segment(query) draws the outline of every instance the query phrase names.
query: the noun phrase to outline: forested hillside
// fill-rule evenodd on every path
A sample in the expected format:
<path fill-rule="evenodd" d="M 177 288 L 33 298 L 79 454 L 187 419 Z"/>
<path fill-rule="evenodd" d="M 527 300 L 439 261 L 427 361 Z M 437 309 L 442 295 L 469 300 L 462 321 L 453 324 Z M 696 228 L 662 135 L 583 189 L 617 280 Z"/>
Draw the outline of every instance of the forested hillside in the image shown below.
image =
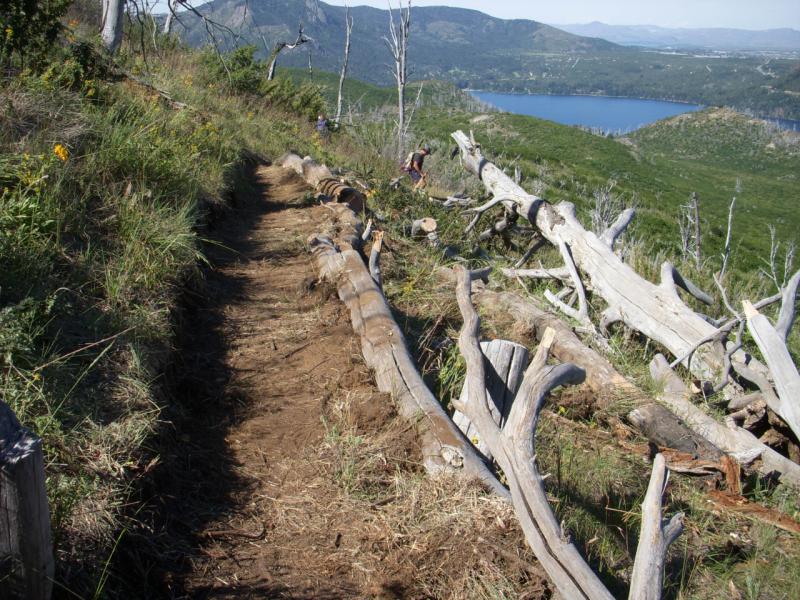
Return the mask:
<path fill-rule="evenodd" d="M 800 119 L 800 88 L 795 78 L 800 65 L 796 60 L 648 51 L 619 46 L 601 39 L 577 36 L 534 21 L 497 19 L 476 11 L 443 7 L 413 7 L 410 58 L 414 64 L 413 79 L 447 79 L 460 87 L 522 93 L 589 94 L 666 99 L 740 108 L 766 116 Z M 278 0 L 250 3 L 240 0 L 216 0 L 197 8 L 206 18 L 227 28 L 213 36 L 227 48 L 243 44 L 257 45 L 261 59 L 266 59 L 275 43 L 293 41 L 301 24 L 311 42 L 281 55 L 281 60 L 294 67 L 307 67 L 309 61 L 321 70 L 338 71 L 345 34 L 345 9 L 320 2 Z M 352 8 L 354 21 L 351 72 L 355 78 L 384 85 L 391 82 L 390 57 L 384 38 L 388 35 L 389 12 L 367 7 Z M 210 42 L 204 21 L 187 12 L 176 29 L 193 45 L 202 46 Z"/>

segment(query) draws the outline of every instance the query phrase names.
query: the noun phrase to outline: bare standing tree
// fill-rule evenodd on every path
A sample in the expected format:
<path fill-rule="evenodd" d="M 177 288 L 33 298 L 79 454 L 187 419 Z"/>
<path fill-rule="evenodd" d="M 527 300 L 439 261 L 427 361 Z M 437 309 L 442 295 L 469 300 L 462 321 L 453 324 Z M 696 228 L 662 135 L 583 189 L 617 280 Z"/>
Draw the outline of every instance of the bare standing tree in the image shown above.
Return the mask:
<path fill-rule="evenodd" d="M 699 200 L 697 193 L 693 191 L 688 204 L 681 206 L 681 219 L 679 223 L 681 240 L 681 249 L 684 260 L 690 258 L 694 260 L 695 264 L 699 267 L 701 262 L 701 249 L 702 237 L 700 225 Z"/>
<path fill-rule="evenodd" d="M 117 51 L 122 42 L 123 28 L 123 20 L 125 5 L 125 0 L 103 0 L 102 25 L 101 37 L 104 45 L 109 52 L 113 54 Z"/>
<path fill-rule="evenodd" d="M 731 251 L 731 242 L 733 219 L 736 200 L 736 195 L 734 195 L 729 206 L 729 210 L 726 237 L 724 249 L 722 256 L 722 263 L 719 275 L 719 279 L 723 278 L 727 269 Z M 741 180 L 737 178 L 735 190 L 736 194 L 741 193 Z"/>
<path fill-rule="evenodd" d="M 177 7 L 177 0 L 167 0 L 168 11 L 164 22 L 163 33 L 168 36 L 171 32 L 172 24 L 175 16 L 175 12 Z"/>
<path fill-rule="evenodd" d="M 278 55 L 285 49 L 293 49 L 312 40 L 304 34 L 302 25 L 300 25 L 297 39 L 293 43 L 283 42 L 278 42 L 273 49 L 270 55 L 268 73 L 267 79 L 271 81 L 274 77 Z M 262 35 L 262 41 L 266 47 L 266 40 Z"/>
<path fill-rule="evenodd" d="M 353 19 L 350 14 L 349 5 L 345 3 L 346 12 L 345 17 L 346 34 L 344 56 L 339 82 L 337 100 L 337 105 L 335 117 L 335 122 L 339 125 L 342 109 L 343 91 L 343 87 L 347 72 L 348 67 L 351 42 L 351 35 L 353 24 Z"/>
<path fill-rule="evenodd" d="M 384 37 L 394 60 L 393 70 L 398 90 L 398 157 L 402 160 L 405 148 L 405 91 L 408 73 L 407 64 L 407 54 L 411 21 L 411 1 L 409 0 L 405 9 L 400 4 L 399 13 L 399 19 L 395 23 L 395 15 L 389 2 L 389 16 L 390 20 L 389 27 L 390 38 Z"/>

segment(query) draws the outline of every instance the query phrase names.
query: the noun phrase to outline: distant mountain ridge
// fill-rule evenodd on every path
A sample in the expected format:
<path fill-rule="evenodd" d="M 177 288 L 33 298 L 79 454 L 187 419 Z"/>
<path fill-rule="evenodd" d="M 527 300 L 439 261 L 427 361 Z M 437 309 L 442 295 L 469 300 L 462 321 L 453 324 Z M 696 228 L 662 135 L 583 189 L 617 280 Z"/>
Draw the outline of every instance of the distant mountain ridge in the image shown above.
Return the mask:
<path fill-rule="evenodd" d="M 679 53 L 629 47 L 594 37 L 578 36 L 535 21 L 498 19 L 475 10 L 447 7 L 413 7 L 409 53 L 410 80 L 446 80 L 462 88 L 524 93 L 600 95 L 685 101 L 704 105 L 731 106 L 762 115 L 800 120 L 800 60 L 758 56 L 708 56 L 708 51 Z M 340 70 L 345 36 L 345 8 L 311 0 L 214 0 L 196 9 L 219 26 L 212 31 L 221 51 L 250 43 L 259 48 L 258 57 L 265 59 L 276 42 L 296 40 L 299 24 L 313 41 L 281 54 L 279 65 L 333 72 Z M 350 8 L 354 21 L 349 73 L 352 78 L 384 86 L 393 84 L 392 59 L 384 37 L 388 36 L 389 11 L 363 6 Z M 183 12 L 175 29 L 193 47 L 209 44 L 209 35 L 202 18 Z"/>
<path fill-rule="evenodd" d="M 475 10 L 447 7 L 412 7 L 412 39 L 409 58 L 415 78 L 459 80 L 468 72 L 523 71 L 522 56 L 533 53 L 585 53 L 629 50 L 608 41 L 577 36 L 535 21 L 498 19 Z M 303 24 L 305 33 L 314 40 L 312 46 L 314 67 L 335 72 L 340 66 L 345 30 L 345 8 L 311 0 L 260 0 L 252 3 L 241 0 L 214 0 L 199 7 L 198 11 L 242 36 L 238 43 L 252 43 L 258 45 L 262 58 L 266 54 L 264 40 L 269 48 L 278 40 L 291 41 L 296 37 L 299 23 Z M 385 65 L 392 60 L 383 37 L 388 35 L 388 11 L 366 6 L 357 6 L 350 9 L 354 22 L 351 67 L 354 77 L 373 83 L 391 84 L 391 74 Z M 181 19 L 185 26 L 176 29 L 192 46 L 207 43 L 207 32 L 201 20 L 188 15 Z M 306 66 L 308 57 L 306 48 L 281 55 L 281 63 L 293 66 Z M 227 44 L 235 43 L 231 36 L 222 36 Z"/>
<path fill-rule="evenodd" d="M 577 35 L 602 38 L 621 45 L 657 48 L 687 48 L 729 51 L 767 51 L 800 52 L 800 31 L 789 28 L 783 28 L 763 30 L 750 30 L 727 28 L 668 28 L 651 25 L 610 25 L 597 21 L 585 24 L 553 25 L 558 28 Z"/>

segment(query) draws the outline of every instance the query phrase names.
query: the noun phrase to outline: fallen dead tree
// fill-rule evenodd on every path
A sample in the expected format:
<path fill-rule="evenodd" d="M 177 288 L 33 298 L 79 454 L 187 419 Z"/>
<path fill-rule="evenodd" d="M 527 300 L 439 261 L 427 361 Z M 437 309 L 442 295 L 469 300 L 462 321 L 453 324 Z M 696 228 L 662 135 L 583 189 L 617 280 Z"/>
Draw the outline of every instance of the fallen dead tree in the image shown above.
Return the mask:
<path fill-rule="evenodd" d="M 767 403 L 789 426 L 800 440 L 800 376 L 786 345 L 786 340 L 794 320 L 796 295 L 800 279 L 800 272 L 797 272 L 782 293 L 782 306 L 775 326 L 750 303 L 746 301 L 743 306 L 748 328 L 773 376 L 776 395 L 767 395 Z"/>
<path fill-rule="evenodd" d="M 587 385 L 593 393 L 595 409 L 602 413 L 619 401 L 631 407 L 627 415 L 628 422 L 646 438 L 660 447 L 668 447 L 708 461 L 718 461 L 722 452 L 700 434 L 694 431 L 672 412 L 646 395 L 613 367 L 611 363 L 596 351 L 586 346 L 567 324 L 553 314 L 540 308 L 534 303 L 510 292 L 493 292 L 485 289 L 476 291 L 473 295 L 475 302 L 491 314 L 504 315 L 531 328 L 536 338 L 541 341 L 548 328 L 556 332 L 551 348 L 552 355 L 560 361 L 573 363 L 585 371 Z"/>
<path fill-rule="evenodd" d="M 660 385 L 662 390 L 657 399 L 684 421 L 693 431 L 697 432 L 721 450 L 729 454 L 744 466 L 751 466 L 764 476 L 779 476 L 781 481 L 800 487 L 800 466 L 761 442 L 750 432 L 740 427 L 723 425 L 697 407 L 689 400 L 690 394 L 685 385 L 672 369 L 663 355 L 657 355 L 650 365 L 651 376 Z"/>
<path fill-rule="evenodd" d="M 543 482 L 535 462 L 535 436 L 539 415 L 547 396 L 556 387 L 581 383 L 585 376 L 584 371 L 573 364 L 565 363 L 553 366 L 547 364 L 555 334 L 554 330 L 547 329 L 511 404 L 504 426 L 496 422 L 487 397 L 485 359 L 480 346 L 480 321 L 471 299 L 471 274 L 462 268 L 459 273 L 456 295 L 464 321 L 459 338 L 459 347 L 467 365 L 466 398 L 458 407 L 474 425 L 508 481 L 515 510 L 527 541 L 563 598 L 609 600 L 613 597 L 584 560 L 556 519 L 549 504 Z M 682 532 L 682 515 L 676 515 L 668 523 L 662 522 L 661 499 L 666 483 L 666 469 L 663 457 L 657 454 L 643 510 L 642 533 L 635 563 L 629 599 L 659 599 L 668 545 Z"/>
<path fill-rule="evenodd" d="M 595 334 L 595 328 L 588 315 L 585 295 L 588 288 L 608 304 L 598 323 L 604 333 L 612 323 L 621 322 L 664 347 L 676 358 L 672 365 L 682 364 L 703 382 L 703 389 L 721 390 L 729 383 L 732 369 L 742 378 L 758 384 L 769 399 L 773 393 L 769 370 L 742 349 L 740 340 L 738 344 L 728 341 L 728 336 L 736 325 L 742 323 L 745 317 L 737 314 L 727 320 L 716 322 L 692 309 L 678 293 L 679 287 L 702 303 L 710 303 L 711 298 L 682 276 L 670 262 L 662 264 L 660 284 L 654 284 L 641 277 L 614 252 L 614 242 L 632 219 L 632 210 L 625 211 L 601 235 L 585 230 L 576 218 L 574 206 L 566 201 L 554 206 L 524 190 L 500 169 L 485 159 L 477 142 L 460 131 L 453 134 L 466 169 L 477 175 L 494 198 L 485 204 L 482 209 L 498 204 L 529 220 L 541 236 L 559 249 L 565 264 L 565 268 L 544 272 L 542 276 L 560 281 L 564 287 L 558 294 L 549 294 L 548 299 L 552 304 L 581 323 L 586 331 Z M 771 408 L 795 430 L 795 409 L 782 400 L 771 404 Z M 573 308 L 561 300 L 572 293 L 578 301 L 578 308 Z M 789 380 L 781 376 L 788 369 L 783 369 L 771 377 L 778 383 Z M 789 285 L 783 292 L 784 296 L 791 295 L 793 308 L 795 287 Z M 760 301 L 756 306 L 764 306 L 775 301 L 775 297 Z M 734 399 L 739 392 L 730 390 L 729 397 Z M 791 319 L 783 319 L 781 323 L 791 324 Z M 581 278 L 582 274 L 588 279 L 585 285 Z"/>
<path fill-rule="evenodd" d="M 663 264 L 661 284 L 654 284 L 641 277 L 614 252 L 614 243 L 633 217 L 632 210 L 627 210 L 600 236 L 583 228 L 576 217 L 574 205 L 566 201 L 553 206 L 537 196 L 529 194 L 501 170 L 483 156 L 480 145 L 472 138 L 459 131 L 451 134 L 458 145 L 464 167 L 479 177 L 496 202 L 528 220 L 546 240 L 561 250 L 566 269 L 547 272 L 546 277 L 567 281 L 575 278 L 574 267 L 587 275 L 592 291 L 600 295 L 608 305 L 601 318 L 601 330 L 616 322 L 621 322 L 665 347 L 696 375 L 704 380 L 717 382 L 723 375 L 726 353 L 719 330 L 684 303 L 678 292 L 679 287 L 705 302 L 709 298 L 680 275 L 671 263 Z M 576 291 L 588 287 L 579 281 L 573 281 Z M 734 358 L 745 363 L 744 353 L 739 351 Z M 585 311 L 579 310 L 577 316 L 582 320 L 586 319 Z"/>
<path fill-rule="evenodd" d="M 508 492 L 500 483 L 473 447 L 458 429 L 425 384 L 407 348 L 404 336 L 395 320 L 379 286 L 368 269 L 359 251 L 361 244 L 361 223 L 353 211 L 344 204 L 328 205 L 331 210 L 331 219 L 322 233 L 311 236 L 307 242 L 315 258 L 320 279 L 334 282 L 340 298 L 349 309 L 354 330 L 360 335 L 363 355 L 366 363 L 373 372 L 379 389 L 390 394 L 397 402 L 401 416 L 416 423 L 422 446 L 425 467 L 431 474 L 451 469 L 478 479 L 496 493 L 508 498 Z M 378 257 L 373 256 L 373 265 L 377 264 Z"/>
<path fill-rule="evenodd" d="M 343 183 L 335 177 L 327 167 L 316 162 L 310 157 L 302 158 L 294 153 L 288 153 L 279 159 L 276 164 L 280 166 L 294 171 L 319 193 L 337 202 L 347 204 L 354 212 L 360 212 L 364 209 L 365 203 L 364 197 L 358 190 Z"/>

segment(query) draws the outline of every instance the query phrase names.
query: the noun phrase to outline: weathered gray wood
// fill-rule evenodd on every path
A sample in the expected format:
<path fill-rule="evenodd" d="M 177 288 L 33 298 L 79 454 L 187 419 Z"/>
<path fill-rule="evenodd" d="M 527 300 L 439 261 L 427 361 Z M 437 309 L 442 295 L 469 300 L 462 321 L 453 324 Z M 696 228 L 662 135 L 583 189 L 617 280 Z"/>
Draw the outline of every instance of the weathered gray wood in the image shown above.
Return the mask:
<path fill-rule="evenodd" d="M 482 308 L 497 316 L 509 317 L 521 324 L 532 329 L 537 339 L 541 340 L 546 328 L 552 328 L 557 332 L 552 348 L 553 356 L 561 361 L 573 363 L 586 371 L 586 383 L 593 393 L 595 406 L 600 410 L 607 409 L 620 399 L 637 404 L 644 404 L 652 400 L 631 383 L 615 369 L 607 359 L 594 350 L 586 346 L 567 324 L 554 314 L 537 305 L 535 301 L 511 292 L 495 292 L 487 290 L 482 290 L 474 292 L 474 299 Z"/>
<path fill-rule="evenodd" d="M 340 298 L 350 310 L 354 331 L 361 336 L 362 353 L 368 367 L 373 371 L 378 389 L 390 393 L 397 403 L 401 416 L 416 423 L 422 444 L 423 462 L 428 472 L 456 471 L 480 480 L 497 494 L 508 498 L 508 492 L 492 473 L 477 452 L 459 430 L 425 384 L 408 350 L 403 333 L 397 324 L 381 291 L 373 279 L 359 253 L 350 243 L 361 244 L 360 224 L 352 211 L 344 205 L 333 205 L 331 213 L 333 220 L 321 229 L 335 233 L 335 240 L 323 234 L 314 235 L 309 240 L 310 249 L 316 258 L 317 268 L 321 278 L 335 283 Z"/>
<path fill-rule="evenodd" d="M 656 285 L 642 278 L 613 252 L 608 242 L 610 235 L 603 239 L 583 228 L 576 218 L 574 205 L 565 201 L 555 206 L 534 195 L 529 194 L 495 165 L 485 159 L 477 143 L 460 131 L 452 135 L 458 145 L 465 168 L 479 177 L 488 191 L 495 197 L 504 198 L 503 204 L 531 222 L 544 237 L 556 247 L 563 242 L 568 246 L 577 267 L 588 276 L 592 289 L 608 302 L 608 311 L 627 325 L 665 347 L 675 356 L 683 356 L 700 340 L 714 333 L 715 328 L 687 306 L 676 293 L 671 281 L 664 285 Z M 703 345 L 689 366 L 695 374 L 706 380 L 716 381 L 724 363 L 724 350 L 720 343 Z"/>
<path fill-rule="evenodd" d="M 545 279 L 554 279 L 567 284 L 571 282 L 571 275 L 569 270 L 565 267 L 559 267 L 561 268 L 545 269 L 546 268 L 532 269 L 502 268 L 501 271 L 504 276 L 514 278 L 518 277 L 522 278 Z"/>
<path fill-rule="evenodd" d="M 102 41 L 106 49 L 112 54 L 116 53 L 122 41 L 124 25 L 124 20 L 125 0 L 103 0 L 102 7 L 102 26 L 101 35 Z"/>
<path fill-rule="evenodd" d="M 486 399 L 495 422 L 502 430 L 506 422 L 511 405 L 521 383 L 523 374 L 527 365 L 529 355 L 526 347 L 506 340 L 493 340 L 481 343 L 481 349 L 485 358 L 485 380 Z M 453 420 L 459 428 L 489 461 L 493 458 L 491 451 L 485 442 L 483 442 L 477 429 L 463 412 L 455 410 Z M 459 397 L 458 406 L 463 405 L 469 397 L 468 382 L 465 382 Z"/>
<path fill-rule="evenodd" d="M 302 24 L 299 29 L 298 36 L 294 42 L 278 42 L 274 47 L 267 62 L 268 62 L 268 70 L 267 79 L 271 82 L 274 78 L 278 57 L 281 52 L 285 49 L 293 49 L 312 40 L 304 35 Z M 266 51 L 266 41 L 262 35 L 262 40 L 264 43 Z"/>
<path fill-rule="evenodd" d="M 531 328 L 535 336 L 540 340 L 548 327 L 557 332 L 552 348 L 553 355 L 560 361 L 573 363 L 586 371 L 586 384 L 593 393 L 595 407 L 602 411 L 621 401 L 636 407 L 626 415 L 630 424 L 649 440 L 661 447 L 669 447 L 711 462 L 720 458 L 721 451 L 701 435 L 695 432 L 666 408 L 658 404 L 616 370 L 606 358 L 582 342 L 568 325 L 555 315 L 541 308 L 533 301 L 510 292 L 499 293 L 485 290 L 473 294 L 475 301 L 484 309 L 495 315 L 510 316 L 517 322 Z"/>
<path fill-rule="evenodd" d="M 668 522 L 662 521 L 662 498 L 668 479 L 668 472 L 663 455 L 659 453 L 655 456 L 650 480 L 642 508 L 642 521 L 629 592 L 629 599 L 634 600 L 660 600 L 662 591 L 664 567 L 668 548 L 683 531 L 683 513 L 677 513 Z"/>
<path fill-rule="evenodd" d="M 629 208 L 621 212 L 613 224 L 612 224 L 602 233 L 601 240 L 609 246 L 613 250 L 618 237 L 626 230 L 635 215 L 635 209 Z"/>
<path fill-rule="evenodd" d="M 383 232 L 378 230 L 375 234 L 374 239 L 370 253 L 369 262 L 369 270 L 373 279 L 379 288 L 382 289 L 382 274 L 380 264 L 380 256 L 383 240 Z M 362 235 L 362 240 L 365 238 Z"/>
<path fill-rule="evenodd" d="M 483 387 L 486 379 L 484 357 L 479 345 L 480 321 L 471 299 L 471 277 L 462 267 L 459 271 L 459 280 L 456 291 L 457 299 L 464 321 L 459 338 L 459 347 L 466 361 L 468 397 L 462 409 L 477 428 L 509 482 L 515 512 L 528 542 L 541 564 L 564 598 L 610 600 L 612 596 L 586 563 L 561 528 L 549 504 L 541 477 L 536 466 L 534 437 L 539 414 L 545 399 L 551 390 L 558 386 L 578 383 L 583 380 L 584 372 L 573 365 L 546 366 L 546 362 L 555 332 L 548 330 L 524 376 L 523 382 L 517 393 L 502 433 L 495 422 Z"/>
<path fill-rule="evenodd" d="M 690 429 L 675 415 L 665 407 L 654 402 L 650 402 L 636 407 L 627 414 L 627 420 L 643 435 L 657 446 L 671 448 L 692 456 L 697 459 L 712 461 L 718 461 L 723 453 L 707 440 Z"/>
<path fill-rule="evenodd" d="M 318 163 L 310 157 L 302 158 L 295 154 L 289 153 L 279 159 L 276 163 L 281 167 L 293 170 L 318 192 L 333 199 L 337 202 L 347 204 L 354 212 L 361 212 L 365 205 L 364 196 L 356 189 L 342 183 L 335 178 L 328 167 Z"/>
<path fill-rule="evenodd" d="M 780 312 L 777 319 L 775 328 L 779 335 L 786 341 L 795 319 L 795 304 L 798 287 L 800 284 L 800 271 L 797 271 L 782 291 L 782 303 Z"/>
<path fill-rule="evenodd" d="M 781 481 L 800 487 L 800 466 L 762 443 L 750 432 L 738 427 L 727 427 L 702 411 L 689 400 L 689 393 L 685 385 L 670 367 L 665 357 L 659 353 L 650 364 L 651 377 L 662 390 L 657 399 L 666 406 L 689 427 L 724 452 L 728 453 L 745 465 L 752 463 L 755 469 L 764 476 L 777 474 Z"/>
<path fill-rule="evenodd" d="M 353 17 L 351 16 L 349 7 L 346 3 L 345 8 L 345 42 L 343 62 L 339 80 L 337 98 L 337 105 L 335 118 L 335 122 L 339 125 L 342 112 L 343 89 L 348 69 L 351 43 L 351 35 L 353 27 Z"/>
<path fill-rule="evenodd" d="M 426 235 L 437 231 L 438 227 L 437 221 L 432 218 L 427 217 L 415 220 L 411 224 L 410 232 L 412 236 L 416 236 L 422 234 Z"/>
<path fill-rule="evenodd" d="M 54 563 L 48 502 L 46 493 L 43 456 L 41 440 L 26 429 L 22 427 L 11 410 L 4 402 L 0 401 L 0 598 L 22 598 L 34 600 L 45 600 L 51 597 L 54 571 Z"/>
<path fill-rule="evenodd" d="M 479 344 L 480 320 L 471 300 L 471 273 L 459 267 L 456 295 L 464 321 L 459 338 L 459 346 L 467 366 L 467 396 L 462 405 L 462 410 L 475 426 L 500 466 L 510 486 L 513 505 L 526 539 L 562 597 L 573 599 L 608 599 L 612 597 L 562 530 L 550 506 L 541 477 L 536 466 L 535 434 L 540 412 L 546 398 L 555 387 L 583 382 L 585 372 L 573 364 L 547 365 L 548 357 L 557 337 L 555 329 L 547 327 L 541 337 L 541 341 L 512 403 L 504 428 L 500 428 L 484 388 L 486 360 Z M 656 456 L 650 484 L 643 508 L 643 524 L 629 599 L 657 600 L 661 595 L 664 562 L 667 548 L 682 530 L 682 515 L 676 515 L 666 526 L 661 523 L 661 496 L 667 479 L 663 455 Z"/>
<path fill-rule="evenodd" d="M 750 302 L 744 301 L 743 305 L 749 331 L 761 352 L 772 375 L 779 403 L 770 403 L 770 407 L 783 419 L 800 440 L 800 375 L 789 353 L 784 336 L 775 329 L 766 317 L 758 312 Z M 794 306 L 794 296 L 790 296 L 790 303 Z"/>

